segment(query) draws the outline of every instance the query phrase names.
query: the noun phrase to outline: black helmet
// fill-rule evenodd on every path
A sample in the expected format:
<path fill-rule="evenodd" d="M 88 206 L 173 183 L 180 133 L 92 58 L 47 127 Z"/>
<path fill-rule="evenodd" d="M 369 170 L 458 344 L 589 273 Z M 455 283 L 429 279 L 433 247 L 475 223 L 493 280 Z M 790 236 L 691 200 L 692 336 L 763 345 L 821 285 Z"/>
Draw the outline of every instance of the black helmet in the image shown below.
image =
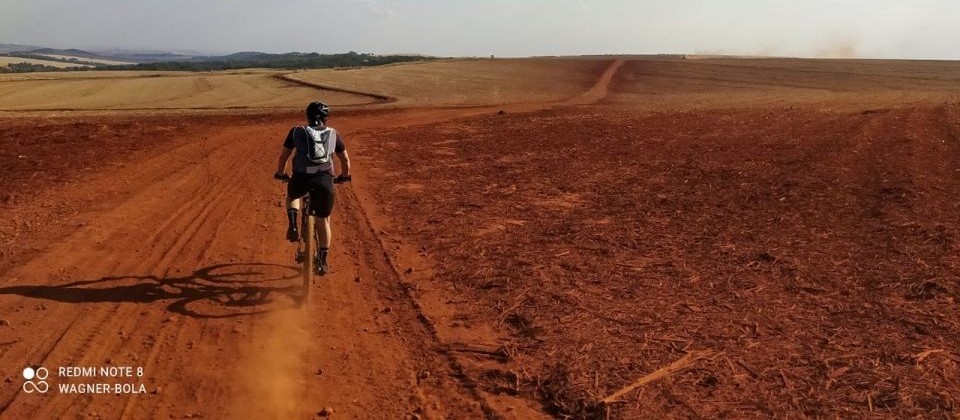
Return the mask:
<path fill-rule="evenodd" d="M 320 101 L 314 101 L 307 105 L 306 111 L 306 115 L 307 119 L 311 121 L 324 120 L 328 117 L 330 111 L 329 106 L 324 103 Z"/>

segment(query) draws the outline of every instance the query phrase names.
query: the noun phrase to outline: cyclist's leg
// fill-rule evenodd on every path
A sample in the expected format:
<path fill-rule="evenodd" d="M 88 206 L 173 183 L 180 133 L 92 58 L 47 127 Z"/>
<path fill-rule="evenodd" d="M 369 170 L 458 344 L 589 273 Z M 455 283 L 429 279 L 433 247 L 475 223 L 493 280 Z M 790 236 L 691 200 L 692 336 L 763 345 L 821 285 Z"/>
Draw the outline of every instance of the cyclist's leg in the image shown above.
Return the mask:
<path fill-rule="evenodd" d="M 322 218 L 318 218 L 319 223 L 316 224 L 316 228 L 318 240 L 318 247 L 321 249 L 329 249 L 331 242 L 331 231 L 330 216 Z"/>
<path fill-rule="evenodd" d="M 302 196 L 294 198 L 287 195 L 286 208 L 288 210 L 295 210 L 300 211 L 301 209 Z"/>
<path fill-rule="evenodd" d="M 334 199 L 334 189 L 332 176 L 319 176 L 312 182 L 311 195 L 311 206 L 315 216 L 319 219 L 315 225 L 318 247 L 318 266 L 325 270 L 327 265 L 326 258 L 330 247 L 332 234 L 331 235 L 330 215 L 332 211 Z"/>
<path fill-rule="evenodd" d="M 294 175 L 287 186 L 286 212 L 288 221 L 288 227 L 286 236 L 288 241 L 295 242 L 299 241 L 298 222 L 298 214 L 301 209 L 302 197 L 309 191 L 309 187 L 303 179 Z"/>

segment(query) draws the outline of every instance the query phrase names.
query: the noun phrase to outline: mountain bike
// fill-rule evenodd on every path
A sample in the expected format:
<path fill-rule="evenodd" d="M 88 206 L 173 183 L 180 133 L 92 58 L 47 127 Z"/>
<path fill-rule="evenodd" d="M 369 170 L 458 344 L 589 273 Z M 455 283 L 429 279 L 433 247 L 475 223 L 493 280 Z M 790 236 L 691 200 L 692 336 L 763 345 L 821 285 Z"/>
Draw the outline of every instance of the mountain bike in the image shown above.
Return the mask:
<path fill-rule="evenodd" d="M 300 239 L 298 243 L 295 259 L 302 267 L 303 285 L 304 292 L 303 297 L 304 303 L 308 302 L 313 279 L 318 262 L 316 252 L 314 249 L 319 241 L 315 228 L 315 216 L 313 216 L 310 201 L 311 194 L 307 193 L 301 200 L 301 204 Z"/>
<path fill-rule="evenodd" d="M 311 208 L 311 194 L 308 193 L 301 198 L 300 221 L 300 233 L 294 260 L 301 266 L 303 286 L 303 303 L 309 303 L 310 291 L 315 276 L 321 276 L 327 273 L 319 271 L 320 263 L 318 249 L 319 238 L 315 228 L 316 221 Z M 341 184 L 352 181 L 350 176 L 339 176 L 334 179 L 334 184 Z M 285 183 L 290 182 L 290 176 L 284 175 L 275 178 Z"/>

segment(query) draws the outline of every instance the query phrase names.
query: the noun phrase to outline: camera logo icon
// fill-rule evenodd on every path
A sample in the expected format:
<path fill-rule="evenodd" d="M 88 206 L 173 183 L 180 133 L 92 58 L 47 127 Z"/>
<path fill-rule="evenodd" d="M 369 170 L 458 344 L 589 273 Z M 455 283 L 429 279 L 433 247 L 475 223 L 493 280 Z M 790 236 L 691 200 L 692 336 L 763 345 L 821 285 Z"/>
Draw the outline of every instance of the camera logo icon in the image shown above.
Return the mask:
<path fill-rule="evenodd" d="M 29 393 L 37 392 L 42 394 L 48 392 L 49 388 L 49 384 L 45 381 L 49 377 L 49 373 L 47 369 L 43 367 L 39 367 L 35 369 L 31 367 L 28 367 L 23 370 L 23 376 L 25 381 L 22 387 L 24 392 Z"/>

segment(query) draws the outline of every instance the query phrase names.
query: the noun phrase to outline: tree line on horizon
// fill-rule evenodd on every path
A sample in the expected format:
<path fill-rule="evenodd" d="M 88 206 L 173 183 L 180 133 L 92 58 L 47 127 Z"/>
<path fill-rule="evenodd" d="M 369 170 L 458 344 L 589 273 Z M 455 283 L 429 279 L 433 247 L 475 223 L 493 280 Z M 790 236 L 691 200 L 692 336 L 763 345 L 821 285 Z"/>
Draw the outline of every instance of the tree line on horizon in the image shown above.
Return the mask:
<path fill-rule="evenodd" d="M 42 64 L 22 63 L 14 63 L 0 69 L 0 72 L 12 73 L 25 72 L 54 71 L 124 70 L 173 71 L 209 71 L 257 68 L 282 69 L 321 69 L 351 67 L 364 67 L 406 62 L 429 60 L 434 58 L 425 56 L 409 55 L 377 55 L 351 51 L 346 53 L 334 54 L 304 53 L 293 53 L 277 54 L 254 52 L 244 52 L 223 56 L 194 57 L 181 60 L 131 64 L 125 65 L 113 65 L 83 62 L 76 59 L 57 58 L 31 52 L 11 52 L 6 56 L 86 65 L 91 67 L 59 68 Z"/>

